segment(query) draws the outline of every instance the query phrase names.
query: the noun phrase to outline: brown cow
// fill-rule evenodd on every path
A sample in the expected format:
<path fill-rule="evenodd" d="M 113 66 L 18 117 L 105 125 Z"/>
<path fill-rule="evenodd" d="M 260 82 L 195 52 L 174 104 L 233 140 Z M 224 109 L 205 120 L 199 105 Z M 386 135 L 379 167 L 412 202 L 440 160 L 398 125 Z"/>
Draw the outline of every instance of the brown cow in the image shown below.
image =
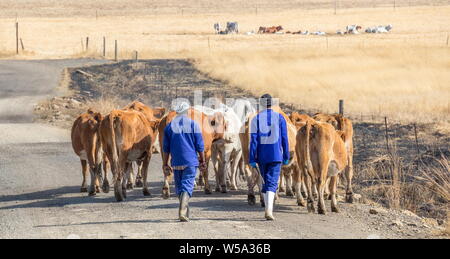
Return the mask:
<path fill-rule="evenodd" d="M 314 119 L 318 121 L 330 123 L 337 130 L 343 131 L 343 137 L 345 144 L 348 156 L 348 165 L 345 170 L 345 174 L 344 174 L 346 182 L 346 202 L 353 203 L 353 191 L 352 187 L 353 169 L 353 155 L 354 151 L 353 146 L 353 128 L 351 119 L 346 118 L 339 114 L 328 115 L 319 113 L 319 114 L 314 115 Z"/>
<path fill-rule="evenodd" d="M 143 183 L 143 192 L 144 196 L 150 196 L 147 180 L 148 168 L 152 153 L 152 146 L 155 140 L 155 136 L 159 121 L 149 121 L 143 113 L 134 111 L 114 110 L 102 121 L 100 128 L 102 144 L 105 152 L 110 162 L 115 181 L 114 185 L 116 201 L 123 201 L 126 196 L 127 182 L 130 172 L 129 167 L 133 161 L 142 161 Z"/>
<path fill-rule="evenodd" d="M 298 132 L 297 137 L 297 144 L 296 149 L 298 159 L 304 161 L 311 181 L 308 181 L 308 212 L 315 212 L 313 201 L 312 185 L 318 189 L 318 210 L 319 214 L 326 214 L 324 196 L 327 180 L 330 179 L 331 210 L 338 213 L 336 191 L 338 174 L 346 168 L 348 163 L 346 147 L 342 138 L 343 132 L 335 130 L 331 124 L 320 122 L 313 122 L 307 121 L 306 126 L 301 128 Z"/>
<path fill-rule="evenodd" d="M 89 195 L 91 196 L 96 195 L 96 192 L 100 192 L 100 186 L 102 182 L 102 149 L 99 134 L 99 126 L 103 118 L 101 114 L 90 109 L 85 113 L 81 114 L 75 121 L 72 128 L 71 133 L 72 146 L 74 151 L 80 159 L 82 167 L 82 173 L 83 179 L 81 188 L 81 192 L 86 192 L 88 191 L 86 182 L 88 165 L 91 177 L 91 182 L 89 190 Z"/>
<path fill-rule="evenodd" d="M 259 27 L 258 33 L 261 34 L 273 34 L 282 30 L 283 30 L 283 27 L 279 25 L 280 26 L 263 27 Z"/>
<path fill-rule="evenodd" d="M 210 187 L 208 179 L 208 167 L 211 156 L 213 142 L 222 140 L 226 125 L 225 126 L 224 118 L 222 113 L 216 113 L 212 116 L 208 116 L 200 111 L 190 108 L 188 112 L 188 117 L 197 122 L 202 130 L 202 135 L 204 143 L 204 150 L 206 163 L 207 167 L 202 173 L 200 177 L 200 182 L 203 177 L 205 189 L 205 194 L 212 194 Z M 163 141 L 164 135 L 164 130 L 167 125 L 177 116 L 176 112 L 172 111 L 162 118 L 158 127 L 159 135 L 160 149 L 162 150 Z M 170 191 L 169 182 L 171 181 L 172 175 L 164 171 L 164 183 L 162 191 L 163 198 L 168 199 L 170 196 Z M 163 155 L 163 152 L 160 153 Z"/>
<path fill-rule="evenodd" d="M 160 121 L 165 113 L 166 109 L 161 107 L 151 108 L 142 103 L 138 101 L 134 101 L 123 108 L 123 110 L 129 110 L 137 111 L 143 113 L 150 122 L 155 121 Z M 137 161 L 138 170 L 137 172 L 136 179 L 134 182 L 133 175 L 133 168 L 131 164 L 129 170 L 131 170 L 130 174 L 130 178 L 127 185 L 127 189 L 133 189 L 133 181 L 137 187 L 143 187 L 142 176 L 142 161 Z M 156 131 L 157 135 L 155 136 L 155 140 L 152 149 L 152 153 L 155 154 L 160 152 L 159 150 L 158 131 Z"/>
<path fill-rule="evenodd" d="M 294 181 L 295 189 L 297 200 L 298 205 L 302 206 L 306 206 L 305 199 L 307 196 L 307 191 L 306 184 L 308 180 L 308 175 L 306 169 L 305 161 L 303 161 L 303 156 L 297 156 L 297 162 L 299 170 L 298 172 L 294 172 L 294 177 L 293 175 Z M 297 132 L 306 126 L 306 121 L 308 121 L 314 124 L 315 120 L 306 114 L 301 114 L 294 111 L 290 116 L 290 118 L 297 130 Z M 317 190 L 313 189 L 316 195 Z M 297 137 L 295 138 L 299 141 Z"/>

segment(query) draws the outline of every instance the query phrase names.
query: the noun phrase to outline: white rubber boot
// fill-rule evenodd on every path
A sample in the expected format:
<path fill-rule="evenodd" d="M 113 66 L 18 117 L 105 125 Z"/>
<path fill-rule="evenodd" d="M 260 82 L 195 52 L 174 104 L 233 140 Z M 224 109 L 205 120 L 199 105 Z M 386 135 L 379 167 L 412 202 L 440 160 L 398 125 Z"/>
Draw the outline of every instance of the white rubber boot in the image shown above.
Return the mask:
<path fill-rule="evenodd" d="M 266 219 L 271 221 L 275 219 L 273 215 L 273 209 L 275 194 L 274 192 L 267 191 L 264 196 L 265 200 L 265 217 Z"/>

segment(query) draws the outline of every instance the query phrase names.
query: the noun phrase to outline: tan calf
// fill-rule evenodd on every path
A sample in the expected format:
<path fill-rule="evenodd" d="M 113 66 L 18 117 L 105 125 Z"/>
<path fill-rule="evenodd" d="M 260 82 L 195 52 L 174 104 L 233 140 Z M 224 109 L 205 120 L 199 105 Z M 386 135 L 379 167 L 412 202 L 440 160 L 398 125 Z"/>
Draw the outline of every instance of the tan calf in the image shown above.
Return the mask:
<path fill-rule="evenodd" d="M 335 130 L 331 124 L 319 122 L 313 122 L 307 121 L 305 126 L 298 131 L 297 138 L 297 145 L 296 147 L 298 160 L 302 159 L 305 163 L 308 174 L 312 180 L 308 182 L 308 212 L 315 212 L 313 201 L 312 185 L 317 187 L 318 191 L 318 210 L 319 214 L 326 214 L 324 196 L 327 180 L 330 179 L 331 210 L 338 213 L 336 192 L 337 184 L 337 178 L 340 172 L 344 170 L 348 164 L 347 153 L 344 142 L 342 139 L 343 132 Z"/>
<path fill-rule="evenodd" d="M 354 172 L 353 171 L 353 155 L 354 151 L 353 144 L 353 127 L 351 119 L 346 118 L 339 114 L 330 115 L 324 114 L 317 114 L 313 116 L 315 120 L 332 124 L 335 129 L 343 132 L 343 137 L 348 156 L 348 165 L 345 170 L 345 174 L 344 174 L 346 185 L 346 202 L 353 203 L 353 197 L 352 180 Z"/>
<path fill-rule="evenodd" d="M 155 140 L 156 131 L 159 121 L 149 121 L 141 112 L 118 110 L 114 110 L 102 121 L 100 129 L 102 143 L 105 152 L 111 164 L 111 168 L 115 179 L 114 189 L 115 195 L 117 201 L 123 201 L 126 196 L 127 183 L 130 172 L 129 168 L 132 162 L 138 162 L 142 161 L 143 189 L 144 196 L 150 196 L 147 182 L 148 168 L 152 153 L 152 146 Z"/>
<path fill-rule="evenodd" d="M 96 194 L 96 192 L 100 192 L 100 186 L 102 182 L 102 149 L 99 134 L 99 127 L 102 120 L 103 119 L 101 114 L 90 109 L 85 113 L 81 114 L 75 121 L 72 128 L 71 133 L 72 146 L 74 151 L 80 159 L 82 167 L 82 173 L 83 179 L 81 188 L 81 192 L 87 192 L 88 190 L 86 181 L 88 165 L 91 177 L 91 182 L 89 190 L 89 195 L 92 196 Z"/>

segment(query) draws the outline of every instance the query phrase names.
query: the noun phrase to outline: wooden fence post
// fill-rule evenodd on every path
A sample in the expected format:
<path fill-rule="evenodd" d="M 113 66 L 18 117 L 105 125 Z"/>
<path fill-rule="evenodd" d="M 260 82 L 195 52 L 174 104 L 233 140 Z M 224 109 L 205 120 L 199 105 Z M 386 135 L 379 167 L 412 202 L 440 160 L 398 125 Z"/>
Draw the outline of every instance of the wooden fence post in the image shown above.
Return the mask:
<path fill-rule="evenodd" d="M 103 37 L 103 56 L 105 59 L 106 55 L 106 39 L 107 38 Z"/>
<path fill-rule="evenodd" d="M 390 147 L 389 144 L 388 129 L 387 121 L 387 117 L 384 117 L 385 125 L 385 132 L 386 146 L 388 154 L 391 155 Z"/>
<path fill-rule="evenodd" d="M 414 126 L 415 142 L 416 142 L 417 154 L 420 155 L 420 152 L 418 140 L 418 137 L 416 125 L 414 122 L 413 126 Z"/>
<path fill-rule="evenodd" d="M 115 57 L 114 59 L 117 63 L 118 59 L 118 49 L 117 40 L 115 40 Z"/>
<path fill-rule="evenodd" d="M 19 24 L 20 23 L 16 22 L 16 54 L 19 54 Z"/>
<path fill-rule="evenodd" d="M 20 41 L 22 50 L 23 52 L 25 50 L 23 42 L 21 38 L 20 37 Z"/>
<path fill-rule="evenodd" d="M 89 37 L 86 37 L 86 51 L 88 51 L 89 47 Z"/>
<path fill-rule="evenodd" d="M 344 100 L 339 100 L 339 113 L 340 115 L 344 115 Z"/>
<path fill-rule="evenodd" d="M 138 51 L 135 51 L 135 61 L 138 62 Z"/>

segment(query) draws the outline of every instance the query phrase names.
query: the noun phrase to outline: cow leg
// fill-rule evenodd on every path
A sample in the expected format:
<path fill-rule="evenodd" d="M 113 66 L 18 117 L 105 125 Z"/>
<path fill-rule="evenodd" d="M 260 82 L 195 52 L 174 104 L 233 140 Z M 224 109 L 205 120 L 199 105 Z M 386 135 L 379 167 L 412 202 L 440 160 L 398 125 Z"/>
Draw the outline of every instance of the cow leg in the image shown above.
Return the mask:
<path fill-rule="evenodd" d="M 82 171 L 82 182 L 80 192 L 88 192 L 87 184 L 86 180 L 88 176 L 87 167 L 87 161 L 85 160 L 79 160 L 81 161 Z"/>
<path fill-rule="evenodd" d="M 330 186 L 331 204 L 331 211 L 334 212 L 338 213 L 339 211 L 337 207 L 337 196 L 336 192 L 337 186 L 337 182 L 338 176 L 334 175 L 336 176 L 332 176 L 330 182 Z"/>
<path fill-rule="evenodd" d="M 205 194 L 212 194 L 209 183 L 209 163 L 211 156 L 211 152 L 207 152 L 205 155 L 206 165 L 207 165 L 205 171 L 204 169 L 202 173 L 205 187 L 204 185 L 205 190 Z"/>
<path fill-rule="evenodd" d="M 318 190 L 318 196 L 319 194 L 318 201 L 318 213 L 321 214 L 326 215 L 325 198 L 325 191 L 327 183 L 326 175 L 326 171 L 323 175 L 321 172 L 321 175 L 318 180 L 317 182 Z"/>
<path fill-rule="evenodd" d="M 305 207 L 306 205 L 303 194 L 302 194 L 301 190 L 302 184 L 304 180 L 303 173 L 296 165 L 294 168 L 294 172 L 293 179 L 295 187 L 295 191 L 298 205 L 301 206 Z"/>
<path fill-rule="evenodd" d="M 219 151 L 218 150 L 217 144 L 213 144 L 212 154 L 211 156 L 211 160 L 214 172 L 215 172 L 215 177 L 216 181 L 215 192 L 220 192 L 220 170 L 221 172 L 222 160 L 218 158 L 221 155 Z"/>
<path fill-rule="evenodd" d="M 97 177 L 97 167 L 94 165 L 89 165 L 89 170 L 91 179 L 91 183 L 90 183 L 88 195 L 91 196 L 95 196 L 97 192 L 96 193 L 96 188 L 98 184 Z"/>
<path fill-rule="evenodd" d="M 143 163 L 142 161 L 138 161 L 136 162 L 138 169 L 137 174 L 135 182 L 135 186 L 138 187 L 143 187 L 142 175 L 142 171 Z"/>
<path fill-rule="evenodd" d="M 96 183 L 95 188 L 96 186 L 96 192 L 99 193 L 101 192 L 100 187 L 102 186 L 103 182 L 102 167 L 102 163 L 100 162 L 96 167 Z"/>
<path fill-rule="evenodd" d="M 220 171 L 219 170 L 220 176 L 221 183 L 220 181 L 221 188 L 221 192 L 223 193 L 227 193 L 228 192 L 226 183 L 227 179 L 227 176 L 231 169 L 230 170 L 231 162 L 231 152 L 225 152 L 224 157 L 223 155 L 222 169 L 224 170 Z"/>
<path fill-rule="evenodd" d="M 104 193 L 109 193 L 110 189 L 109 181 L 108 180 L 107 171 L 108 163 L 107 159 L 104 159 L 103 164 L 103 169 L 104 177 L 103 181 L 102 190 Z"/>
<path fill-rule="evenodd" d="M 313 213 L 315 212 L 314 201 L 313 188 L 315 188 L 316 182 L 313 176 L 312 178 L 311 175 L 307 175 L 306 183 L 307 189 L 308 194 L 307 205 L 308 212 Z"/>
<path fill-rule="evenodd" d="M 295 196 L 294 195 L 293 189 L 292 187 L 293 185 L 292 172 L 291 170 L 295 170 L 293 169 L 289 169 L 290 171 L 289 173 L 286 177 L 286 196 L 291 197 Z"/>
<path fill-rule="evenodd" d="M 241 160 L 242 152 L 243 151 L 239 151 L 234 158 L 232 162 L 231 172 L 230 177 L 230 189 L 233 190 L 238 190 L 237 185 L 237 177 L 239 164 Z"/>
<path fill-rule="evenodd" d="M 143 186 L 143 195 L 146 196 L 151 196 L 151 194 L 148 187 L 148 169 L 151 158 L 151 154 L 150 152 L 144 160 L 143 159 L 142 166 Z"/>
<path fill-rule="evenodd" d="M 254 176 L 255 170 L 250 168 L 250 166 L 246 165 L 245 164 L 244 171 L 246 175 L 248 190 L 248 204 L 251 205 L 255 205 L 256 203 L 256 198 L 254 192 L 254 188 L 256 180 Z"/>
<path fill-rule="evenodd" d="M 354 200 L 353 195 L 352 183 L 353 173 L 353 155 L 351 154 L 349 154 L 348 159 L 348 165 L 345 169 L 346 187 L 346 202 L 351 203 L 353 203 Z"/>
<path fill-rule="evenodd" d="M 284 165 L 281 170 L 279 184 L 279 190 L 280 192 L 284 192 L 286 191 L 285 184 L 286 186 L 285 176 L 286 168 L 285 170 Z"/>
<path fill-rule="evenodd" d="M 120 202 L 124 200 L 126 197 L 125 198 L 126 192 L 126 182 L 127 178 L 125 176 L 124 178 L 126 168 L 126 164 L 121 161 L 116 163 L 115 162 L 111 162 L 111 169 L 112 169 L 115 180 L 114 186 L 114 190 L 116 201 Z"/>
<path fill-rule="evenodd" d="M 128 190 L 132 190 L 134 187 L 134 176 L 133 163 L 129 161 L 126 172 L 127 177 L 127 181 L 126 188 Z"/>

